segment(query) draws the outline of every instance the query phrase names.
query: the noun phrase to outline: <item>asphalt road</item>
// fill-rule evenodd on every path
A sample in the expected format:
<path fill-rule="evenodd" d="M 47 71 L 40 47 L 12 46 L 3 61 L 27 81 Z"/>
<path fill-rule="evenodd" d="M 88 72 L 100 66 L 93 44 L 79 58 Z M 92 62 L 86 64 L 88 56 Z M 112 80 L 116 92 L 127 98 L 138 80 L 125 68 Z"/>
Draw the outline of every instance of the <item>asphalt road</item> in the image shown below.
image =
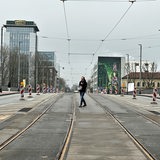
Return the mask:
<path fill-rule="evenodd" d="M 47 103 L 52 104 L 49 110 L 35 123 L 25 132 L 15 140 L 0 151 L 0 160 L 38 160 L 44 159 L 46 160 L 50 160 L 55 158 L 59 151 L 66 135 L 70 122 L 71 115 L 72 111 L 72 95 L 69 94 L 65 95 L 40 95 L 46 97 L 40 100 L 45 102 L 36 105 L 36 99 L 31 103 L 33 108 L 26 113 L 22 112 L 17 112 L 17 113 L 1 123 L 0 126 L 1 131 L 0 134 L 1 138 L 5 138 L 10 136 L 26 126 L 32 120 L 39 114 L 45 110 Z M 37 100 L 41 98 L 40 96 Z"/>
<path fill-rule="evenodd" d="M 55 158 L 64 140 L 71 118 L 72 113 L 73 97 L 76 99 L 76 118 L 73 133 L 66 158 L 68 160 L 95 160 L 93 159 L 106 160 L 110 159 L 127 160 L 144 160 L 148 159 L 135 144 L 113 118 L 114 117 L 136 138 L 156 160 L 160 159 L 160 102 L 157 98 L 157 104 L 151 104 L 153 98 L 147 97 L 137 96 L 137 99 L 133 99 L 131 95 L 120 96 L 120 95 L 93 94 L 84 96 L 88 105 L 84 108 L 79 108 L 79 96 L 78 92 L 73 94 L 43 94 L 39 96 L 35 95 L 31 98 L 26 98 L 22 101 L 15 95 L 6 103 L 8 96 L 3 97 L 3 103 L 0 104 L 0 117 L 2 118 L 0 121 L 0 143 L 2 144 L 6 139 L 20 131 L 32 121 L 37 116 L 45 110 L 47 106 L 51 104 L 50 109 L 30 128 L 10 144 L 0 151 L 0 160 L 39 160 L 44 159 L 51 160 Z M 112 117 L 101 108 L 104 108 L 111 113 L 113 117 Z M 30 108 L 27 112 L 22 110 L 26 108 Z"/>

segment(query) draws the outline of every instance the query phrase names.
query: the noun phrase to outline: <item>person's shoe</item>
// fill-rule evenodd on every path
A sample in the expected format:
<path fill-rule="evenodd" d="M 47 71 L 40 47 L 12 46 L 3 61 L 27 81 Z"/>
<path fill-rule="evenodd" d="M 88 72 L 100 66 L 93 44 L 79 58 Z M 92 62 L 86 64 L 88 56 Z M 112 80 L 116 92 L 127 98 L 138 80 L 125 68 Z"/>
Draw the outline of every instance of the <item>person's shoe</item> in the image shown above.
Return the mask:
<path fill-rule="evenodd" d="M 84 104 L 83 107 L 87 106 L 88 105 Z"/>
<path fill-rule="evenodd" d="M 81 105 L 78 107 L 81 108 L 83 106 Z"/>

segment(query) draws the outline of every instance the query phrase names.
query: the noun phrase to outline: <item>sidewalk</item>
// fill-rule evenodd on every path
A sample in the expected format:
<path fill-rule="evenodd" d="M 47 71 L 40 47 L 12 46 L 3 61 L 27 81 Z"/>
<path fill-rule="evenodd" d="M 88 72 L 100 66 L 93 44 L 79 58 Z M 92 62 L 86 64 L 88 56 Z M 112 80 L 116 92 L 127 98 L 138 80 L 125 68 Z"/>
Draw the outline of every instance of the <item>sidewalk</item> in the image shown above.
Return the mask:
<path fill-rule="evenodd" d="M 153 95 L 154 94 L 141 94 L 137 95 L 140 96 L 151 97 L 152 99 Z M 160 99 L 160 95 L 158 93 L 156 98 L 159 99 Z"/>
<path fill-rule="evenodd" d="M 8 95 L 12 94 L 16 94 L 20 92 L 16 91 L 9 91 L 11 92 L 7 91 L 2 91 L 1 93 L 0 91 L 0 96 Z"/>

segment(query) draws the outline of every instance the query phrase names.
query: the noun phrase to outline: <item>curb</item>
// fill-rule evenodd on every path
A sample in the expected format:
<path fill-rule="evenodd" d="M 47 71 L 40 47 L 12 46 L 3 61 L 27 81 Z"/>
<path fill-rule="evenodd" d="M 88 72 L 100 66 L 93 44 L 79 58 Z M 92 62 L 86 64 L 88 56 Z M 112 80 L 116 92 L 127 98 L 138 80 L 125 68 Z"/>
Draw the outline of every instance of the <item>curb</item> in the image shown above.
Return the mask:
<path fill-rule="evenodd" d="M 1 92 L 3 93 L 0 93 L 0 96 L 10 95 L 14 94 L 18 94 L 20 92 L 15 92 L 5 93 Z"/>

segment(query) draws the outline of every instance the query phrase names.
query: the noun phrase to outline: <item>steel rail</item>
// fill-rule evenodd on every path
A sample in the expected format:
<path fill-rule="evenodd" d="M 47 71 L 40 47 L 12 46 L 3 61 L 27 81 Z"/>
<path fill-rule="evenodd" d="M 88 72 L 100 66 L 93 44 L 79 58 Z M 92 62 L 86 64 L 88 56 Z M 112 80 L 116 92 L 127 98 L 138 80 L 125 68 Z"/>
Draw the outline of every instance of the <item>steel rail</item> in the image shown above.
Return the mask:
<path fill-rule="evenodd" d="M 154 120 L 148 117 L 144 114 L 143 113 L 138 111 L 137 109 L 133 108 L 134 111 L 139 115 L 143 117 L 156 125 L 160 127 L 160 123 L 158 123 Z M 134 107 L 135 106 L 131 103 L 126 101 L 124 102 Z M 117 102 L 117 101 L 113 99 L 109 99 L 113 102 Z M 124 104 L 120 101 L 118 101 L 119 104 Z M 148 109 L 147 111 L 149 111 Z M 104 96 L 104 98 L 105 98 L 105 97 Z"/>
<path fill-rule="evenodd" d="M 4 142 L 0 145 L 0 151 L 10 144 L 12 142 L 18 138 L 18 137 L 24 133 L 34 124 L 49 110 L 63 95 L 60 95 L 62 96 L 57 97 L 54 102 L 53 102 L 52 98 L 48 99 L 51 101 L 50 104 L 46 105 L 45 107 L 46 107 L 44 111 L 35 118 L 33 119 L 31 123 L 30 123 L 24 128 L 9 138 Z M 44 103 L 39 103 L 42 104 Z"/>
<path fill-rule="evenodd" d="M 71 122 L 70 124 L 65 138 L 61 148 L 58 154 L 57 155 L 55 160 L 64 160 L 64 159 L 66 155 L 67 151 L 71 138 L 71 137 L 73 130 L 74 123 L 76 119 L 76 114 L 75 116 L 76 110 L 76 104 L 75 97 L 72 97 L 72 101 L 73 99 L 72 104 L 72 113 L 73 111 L 72 116 L 70 120 Z"/>
<path fill-rule="evenodd" d="M 136 139 L 132 133 L 128 130 L 127 129 L 117 118 L 113 115 L 111 110 L 109 108 L 105 108 L 99 101 L 94 99 L 93 96 L 89 95 L 92 99 L 98 103 L 101 108 L 105 111 L 105 113 L 110 115 L 119 125 L 125 132 L 129 137 L 136 145 L 142 152 L 145 156 L 151 160 L 155 160 L 155 159 L 151 153 Z M 102 96 L 104 99 L 106 98 Z"/>

